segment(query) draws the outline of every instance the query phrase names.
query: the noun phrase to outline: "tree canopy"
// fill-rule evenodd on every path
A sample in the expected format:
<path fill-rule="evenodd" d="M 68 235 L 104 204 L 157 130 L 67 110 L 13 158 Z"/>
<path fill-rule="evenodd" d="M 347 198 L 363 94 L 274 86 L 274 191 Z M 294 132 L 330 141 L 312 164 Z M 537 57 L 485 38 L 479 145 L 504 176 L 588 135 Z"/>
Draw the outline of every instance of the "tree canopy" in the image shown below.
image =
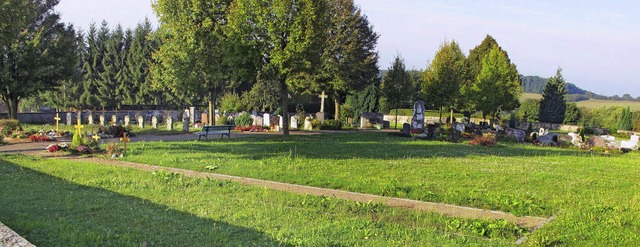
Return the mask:
<path fill-rule="evenodd" d="M 403 105 L 403 102 L 411 97 L 411 90 L 412 90 L 410 78 L 408 73 L 405 68 L 404 61 L 397 55 L 388 71 L 384 76 L 382 80 L 381 89 L 382 96 L 386 99 L 388 107 L 396 109 L 396 119 L 397 117 L 398 108 Z M 397 125 L 397 118 L 396 123 Z"/>
<path fill-rule="evenodd" d="M 539 119 L 541 122 L 552 123 L 563 123 L 564 121 L 566 109 L 566 104 L 565 97 L 567 93 L 567 90 L 565 85 L 565 81 L 562 75 L 562 69 L 558 68 L 555 76 L 550 79 L 545 86 L 543 92 L 543 96 L 540 103 L 540 115 Z"/>
<path fill-rule="evenodd" d="M 461 87 L 465 79 L 465 57 L 457 43 L 454 41 L 443 43 L 425 72 L 423 83 L 421 89 L 424 99 L 431 105 L 442 111 L 443 107 L 447 107 L 453 109 L 459 98 L 461 91 Z"/>
<path fill-rule="evenodd" d="M 7 8 L 11 11 L 2 11 L 3 15 L 15 10 L 19 12 L 16 18 L 9 17 L 2 23 L 0 55 L 0 97 L 7 106 L 10 118 L 17 119 L 17 113 L 19 101 L 25 98 L 46 90 L 51 90 L 57 86 L 64 80 L 72 78 L 77 58 L 75 51 L 75 31 L 72 26 L 68 26 L 60 22 L 60 18 L 52 9 L 58 4 L 58 0 L 46 0 L 32 1 L 20 0 L 2 4 L 2 9 Z"/>

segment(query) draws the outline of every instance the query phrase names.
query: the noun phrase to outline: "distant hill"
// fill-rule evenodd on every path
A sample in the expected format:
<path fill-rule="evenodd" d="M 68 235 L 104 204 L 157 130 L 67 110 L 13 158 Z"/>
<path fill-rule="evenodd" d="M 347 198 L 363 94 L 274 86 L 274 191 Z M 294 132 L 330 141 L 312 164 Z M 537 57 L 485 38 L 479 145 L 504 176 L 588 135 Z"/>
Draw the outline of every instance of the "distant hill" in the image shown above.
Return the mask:
<path fill-rule="evenodd" d="M 628 94 L 623 95 L 622 97 L 617 95 L 611 96 L 606 96 L 597 94 L 580 88 L 574 84 L 570 83 L 566 83 L 567 93 L 568 91 L 567 101 L 572 102 L 584 101 L 592 99 L 603 100 L 626 101 L 640 101 L 640 97 L 634 98 Z M 549 79 L 550 78 L 544 78 L 537 76 L 524 76 L 522 75 L 520 76 L 524 92 L 534 94 L 542 94 L 544 87 Z"/>

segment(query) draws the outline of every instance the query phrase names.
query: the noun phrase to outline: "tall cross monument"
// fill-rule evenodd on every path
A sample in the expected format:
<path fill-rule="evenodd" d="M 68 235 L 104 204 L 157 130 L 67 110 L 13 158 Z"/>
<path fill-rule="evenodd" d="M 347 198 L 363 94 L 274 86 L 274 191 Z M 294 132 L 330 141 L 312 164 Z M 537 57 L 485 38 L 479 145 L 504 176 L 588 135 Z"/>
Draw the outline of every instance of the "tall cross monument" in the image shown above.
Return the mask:
<path fill-rule="evenodd" d="M 320 112 L 324 113 L 324 102 L 327 97 L 328 99 L 328 97 L 325 93 L 325 91 L 322 91 L 322 95 L 321 93 L 318 97 L 321 99 L 321 103 Z"/>

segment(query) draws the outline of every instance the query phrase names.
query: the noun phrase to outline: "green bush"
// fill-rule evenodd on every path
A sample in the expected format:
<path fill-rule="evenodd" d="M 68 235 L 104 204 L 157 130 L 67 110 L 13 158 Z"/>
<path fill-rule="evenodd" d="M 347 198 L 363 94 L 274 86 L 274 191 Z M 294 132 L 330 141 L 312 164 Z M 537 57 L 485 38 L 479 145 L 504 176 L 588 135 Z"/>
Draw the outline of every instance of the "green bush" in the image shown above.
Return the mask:
<path fill-rule="evenodd" d="M 235 125 L 244 127 L 249 126 L 253 123 L 253 119 L 252 119 L 250 114 L 245 112 L 245 113 L 242 114 L 235 119 Z"/>
<path fill-rule="evenodd" d="M 319 129 L 322 130 L 341 130 L 342 128 L 342 122 L 333 120 L 325 120 L 323 124 L 322 122 L 319 126 Z"/>
<path fill-rule="evenodd" d="M 20 128 L 21 128 L 18 120 L 10 119 L 4 119 L 0 120 L 0 130 L 3 136 L 10 136 L 11 133 L 16 130 L 20 130 Z"/>
<path fill-rule="evenodd" d="M 72 140 L 72 145 L 73 147 L 77 147 L 83 145 L 84 143 L 84 142 L 81 131 L 77 130 L 76 132 L 75 130 Z"/>

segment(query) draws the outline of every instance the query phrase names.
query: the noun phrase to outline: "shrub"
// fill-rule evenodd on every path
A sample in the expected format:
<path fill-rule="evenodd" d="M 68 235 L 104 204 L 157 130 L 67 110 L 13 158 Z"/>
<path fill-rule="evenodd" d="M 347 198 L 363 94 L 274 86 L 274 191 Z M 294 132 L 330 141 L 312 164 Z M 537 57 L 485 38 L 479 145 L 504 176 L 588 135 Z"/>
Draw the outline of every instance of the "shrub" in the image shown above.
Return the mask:
<path fill-rule="evenodd" d="M 8 138 L 13 131 L 18 130 L 20 129 L 20 125 L 18 120 L 10 119 L 4 119 L 0 120 L 0 130 L 3 136 L 7 136 Z"/>
<path fill-rule="evenodd" d="M 476 146 L 474 145 L 488 146 L 492 146 L 496 145 L 496 137 L 492 135 L 485 135 L 483 136 L 478 136 L 474 137 L 473 141 L 470 142 L 470 144 Z"/>
<path fill-rule="evenodd" d="M 342 128 L 342 122 L 333 120 L 325 120 L 323 124 L 322 122 L 319 126 L 319 129 L 322 130 L 341 130 Z"/>
<path fill-rule="evenodd" d="M 241 126 L 244 127 L 249 126 L 253 123 L 253 119 L 252 119 L 250 114 L 245 112 L 245 113 L 242 114 L 235 119 L 235 123 L 237 126 Z"/>
<path fill-rule="evenodd" d="M 75 148 L 76 147 L 83 145 L 84 139 L 83 141 L 82 135 L 80 131 L 75 131 L 72 138 L 72 144 Z"/>
<path fill-rule="evenodd" d="M 122 126 L 118 125 L 119 126 L 112 126 L 100 127 L 98 131 L 104 134 L 110 135 L 117 138 L 123 137 L 125 132 L 126 133 L 129 134 L 127 129 Z"/>

